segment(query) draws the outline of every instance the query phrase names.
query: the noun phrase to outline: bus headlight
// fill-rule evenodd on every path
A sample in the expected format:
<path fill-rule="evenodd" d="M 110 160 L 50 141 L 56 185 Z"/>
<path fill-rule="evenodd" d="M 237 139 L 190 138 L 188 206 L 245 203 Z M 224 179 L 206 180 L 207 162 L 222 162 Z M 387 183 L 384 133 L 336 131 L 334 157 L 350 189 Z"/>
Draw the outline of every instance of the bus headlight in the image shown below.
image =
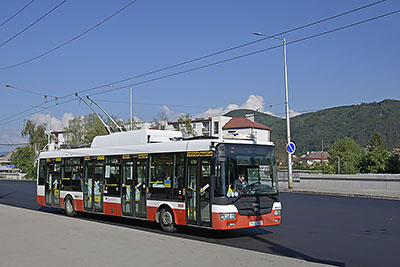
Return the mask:
<path fill-rule="evenodd" d="M 220 220 L 236 220 L 236 213 L 220 213 Z"/>
<path fill-rule="evenodd" d="M 281 209 L 276 209 L 278 210 L 274 210 L 274 215 L 276 216 L 280 216 L 281 214 Z"/>

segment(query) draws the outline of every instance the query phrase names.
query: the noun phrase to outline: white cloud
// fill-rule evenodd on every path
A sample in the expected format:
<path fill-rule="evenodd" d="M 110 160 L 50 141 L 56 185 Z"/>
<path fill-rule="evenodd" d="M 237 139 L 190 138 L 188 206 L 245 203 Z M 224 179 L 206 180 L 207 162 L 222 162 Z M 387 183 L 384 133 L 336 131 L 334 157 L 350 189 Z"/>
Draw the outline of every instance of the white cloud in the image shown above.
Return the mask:
<path fill-rule="evenodd" d="M 206 111 L 202 113 L 197 114 L 195 117 L 208 117 L 224 115 L 230 111 L 238 109 L 248 109 L 265 113 L 272 116 L 277 116 L 272 112 L 268 111 L 264 111 L 264 98 L 261 96 L 251 95 L 250 94 L 248 98 L 243 104 L 239 105 L 235 104 L 230 104 L 226 107 L 211 108 Z"/>
<path fill-rule="evenodd" d="M 175 121 L 184 113 L 178 113 L 173 111 L 167 106 L 162 106 L 162 112 L 166 114 L 168 120 L 171 121 Z"/>
<path fill-rule="evenodd" d="M 302 113 L 294 111 L 295 110 L 290 109 L 289 113 L 290 117 L 291 118 L 301 115 Z"/>
<path fill-rule="evenodd" d="M 248 109 L 263 112 L 264 110 L 264 98 L 261 96 L 249 95 L 249 96 L 246 102 L 240 106 L 240 109 Z"/>
<path fill-rule="evenodd" d="M 66 127 L 68 127 L 69 120 L 73 119 L 74 118 L 72 114 L 73 113 L 65 113 L 61 119 L 62 120 L 60 120 L 55 117 L 49 117 L 49 115 L 37 113 L 31 116 L 31 119 L 35 122 L 41 124 L 46 124 L 46 125 L 50 124 L 50 129 L 54 131 L 58 131 L 62 130 Z"/>

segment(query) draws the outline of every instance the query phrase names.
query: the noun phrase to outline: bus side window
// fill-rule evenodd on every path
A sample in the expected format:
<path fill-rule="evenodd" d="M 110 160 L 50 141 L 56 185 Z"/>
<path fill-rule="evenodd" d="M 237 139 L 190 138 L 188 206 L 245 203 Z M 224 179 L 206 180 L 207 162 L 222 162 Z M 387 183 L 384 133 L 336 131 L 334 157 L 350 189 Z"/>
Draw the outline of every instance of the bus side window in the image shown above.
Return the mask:
<path fill-rule="evenodd" d="M 105 188 L 104 195 L 109 196 L 120 196 L 120 192 L 119 187 L 120 189 L 121 175 L 121 158 L 116 156 L 109 156 L 111 157 L 107 157 L 107 162 L 105 166 L 105 170 L 104 181 Z"/>
<path fill-rule="evenodd" d="M 185 172 L 185 153 L 176 153 L 175 156 L 175 167 L 173 181 L 173 194 L 172 198 L 174 199 L 183 200 L 184 198 L 184 188 L 185 176 L 184 178 Z"/>
<path fill-rule="evenodd" d="M 172 198 L 172 186 L 174 155 L 172 154 L 160 154 L 156 155 L 150 155 L 150 169 L 149 186 L 149 190 L 152 198 L 156 198 L 167 199 Z"/>
<path fill-rule="evenodd" d="M 39 165 L 39 170 L 38 185 L 45 185 L 45 181 L 46 171 L 45 172 L 46 163 L 44 159 L 41 159 Z"/>

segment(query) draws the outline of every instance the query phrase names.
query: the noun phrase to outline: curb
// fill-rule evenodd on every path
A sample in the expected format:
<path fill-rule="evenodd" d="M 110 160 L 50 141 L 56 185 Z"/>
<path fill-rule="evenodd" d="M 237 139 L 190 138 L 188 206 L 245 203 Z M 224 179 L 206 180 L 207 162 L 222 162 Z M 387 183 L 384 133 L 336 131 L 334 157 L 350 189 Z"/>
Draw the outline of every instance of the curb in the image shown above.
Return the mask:
<path fill-rule="evenodd" d="M 292 189 L 283 189 L 285 190 L 280 190 L 280 192 L 291 193 L 307 194 L 320 195 L 339 196 L 349 197 L 366 198 L 378 199 L 393 200 L 400 200 L 400 196 L 388 196 L 372 195 L 364 194 L 348 193 L 328 192 L 311 191 L 307 191 Z"/>

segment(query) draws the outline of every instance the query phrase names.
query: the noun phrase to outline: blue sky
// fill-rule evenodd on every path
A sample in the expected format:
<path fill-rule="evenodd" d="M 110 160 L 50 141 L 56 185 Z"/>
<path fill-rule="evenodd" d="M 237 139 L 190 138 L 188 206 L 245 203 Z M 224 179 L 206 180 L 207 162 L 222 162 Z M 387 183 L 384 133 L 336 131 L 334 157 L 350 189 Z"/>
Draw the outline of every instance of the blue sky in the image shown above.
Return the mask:
<path fill-rule="evenodd" d="M 151 71 L 258 39 L 252 32 L 274 34 L 374 2 L 352 0 L 321 1 L 316 0 L 248 1 L 163 1 L 159 0 L 149 1 L 139 0 L 128 8 L 99 27 L 64 47 L 42 58 L 18 67 L 0 71 L 0 81 L 2 110 L 0 114 L 0 143 L 12 143 L 22 141 L 19 135 L 24 118 L 8 123 L 3 119 L 43 102 L 44 97 L 4 87 L 6 84 L 50 95 L 61 96 Z M 399 82 L 400 13 L 391 16 L 324 36 L 287 46 L 290 109 L 300 113 L 337 106 L 379 101 L 389 98 L 400 99 Z M 179 113 L 189 113 L 193 116 L 211 114 L 208 109 L 227 110 L 228 106 L 233 104 L 239 107 L 258 106 L 281 117 L 284 110 L 283 58 L 281 47 L 273 50 L 223 64 L 134 87 L 134 115 L 143 120 L 151 120 L 159 111 L 168 111 L 171 119 Z M 126 0 L 107 1 L 103 0 L 74 1 L 68 0 L 54 12 L 10 42 L 0 47 L 0 68 L 20 62 L 42 53 L 74 37 L 112 14 L 130 2 Z M 332 29 L 400 9 L 400 1 L 388 0 L 380 4 L 337 19 L 285 35 L 288 42 L 307 36 Z M 63 1 L 36 0 L 16 17 L 0 28 L 0 44 Z M 123 86 L 241 55 L 280 44 L 279 40 L 271 39 L 221 55 L 160 73 L 116 85 Z M 127 88 L 109 93 L 93 96 L 108 112 L 125 119 L 129 117 L 129 92 Z M 76 101 L 50 109 L 51 115 L 60 120 L 87 114 L 90 110 L 83 104 Z M 29 0 L 0 1 L 0 24 L 29 2 Z M 46 110 L 34 115 L 25 118 L 41 118 L 41 114 L 48 114 Z"/>

